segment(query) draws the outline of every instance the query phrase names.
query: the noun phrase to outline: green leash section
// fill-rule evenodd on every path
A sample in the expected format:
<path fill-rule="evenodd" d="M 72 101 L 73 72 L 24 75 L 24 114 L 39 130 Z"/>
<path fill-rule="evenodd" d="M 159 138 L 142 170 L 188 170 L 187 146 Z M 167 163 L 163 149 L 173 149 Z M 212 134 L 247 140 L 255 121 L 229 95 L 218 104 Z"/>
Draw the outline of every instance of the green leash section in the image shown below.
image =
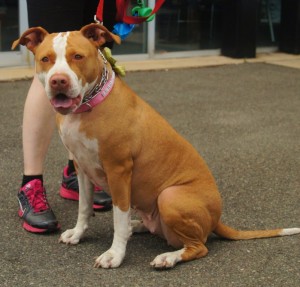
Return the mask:
<path fill-rule="evenodd" d="M 125 70 L 125 68 L 123 66 L 119 65 L 116 64 L 117 60 L 115 60 L 112 56 L 111 50 L 107 47 L 105 47 L 102 52 L 107 60 L 111 65 L 113 70 L 114 70 L 116 74 L 124 77 L 126 73 Z"/>

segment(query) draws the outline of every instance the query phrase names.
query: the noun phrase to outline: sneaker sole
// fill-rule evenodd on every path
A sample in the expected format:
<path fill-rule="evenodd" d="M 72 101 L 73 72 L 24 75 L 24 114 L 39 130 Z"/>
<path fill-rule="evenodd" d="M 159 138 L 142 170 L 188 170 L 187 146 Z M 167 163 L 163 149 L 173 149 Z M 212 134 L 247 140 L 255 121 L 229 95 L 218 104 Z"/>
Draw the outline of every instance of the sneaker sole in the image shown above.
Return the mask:
<path fill-rule="evenodd" d="M 44 233 L 55 232 L 59 230 L 60 230 L 60 225 L 57 225 L 56 228 L 46 229 L 42 229 L 34 227 L 30 225 L 26 222 L 24 221 L 23 225 L 22 225 L 25 230 L 32 233 Z"/>
<path fill-rule="evenodd" d="M 67 189 L 62 186 L 60 188 L 60 195 L 62 198 L 76 201 L 79 201 L 79 193 L 70 189 Z"/>
<path fill-rule="evenodd" d="M 55 228 L 46 229 L 34 227 L 29 224 L 25 221 L 24 220 L 22 227 L 27 231 L 33 233 L 42 233 L 53 232 L 57 231 L 62 227 L 58 224 Z M 19 217 L 22 218 L 22 212 L 20 209 L 18 212 Z"/>
<path fill-rule="evenodd" d="M 79 201 L 79 193 L 70 189 L 67 189 L 62 186 L 60 188 L 60 196 L 65 199 L 76 201 Z M 107 206 L 101 205 L 93 204 L 93 209 L 96 211 L 105 211 L 111 209 L 111 206 Z"/>

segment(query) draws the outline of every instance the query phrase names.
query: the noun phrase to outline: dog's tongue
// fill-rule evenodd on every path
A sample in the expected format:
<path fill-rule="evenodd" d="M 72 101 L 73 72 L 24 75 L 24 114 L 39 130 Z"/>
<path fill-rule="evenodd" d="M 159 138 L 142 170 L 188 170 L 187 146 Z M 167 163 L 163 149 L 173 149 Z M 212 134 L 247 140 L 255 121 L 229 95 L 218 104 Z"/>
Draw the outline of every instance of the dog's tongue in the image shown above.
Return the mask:
<path fill-rule="evenodd" d="M 56 108 L 70 108 L 73 104 L 73 99 L 67 97 L 67 96 L 59 94 L 54 98 L 51 101 L 52 105 Z"/>

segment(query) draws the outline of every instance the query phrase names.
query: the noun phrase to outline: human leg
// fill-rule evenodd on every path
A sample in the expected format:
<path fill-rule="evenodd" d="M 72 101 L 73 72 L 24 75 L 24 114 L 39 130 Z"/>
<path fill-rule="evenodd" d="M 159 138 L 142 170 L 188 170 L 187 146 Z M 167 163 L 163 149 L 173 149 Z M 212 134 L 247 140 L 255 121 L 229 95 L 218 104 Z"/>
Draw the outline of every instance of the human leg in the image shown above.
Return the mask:
<path fill-rule="evenodd" d="M 24 174 L 21 188 L 18 194 L 19 203 L 20 205 L 19 214 L 24 220 L 23 227 L 27 230 L 33 232 L 40 232 L 49 231 L 55 229 L 58 225 L 57 221 L 47 201 L 46 192 L 43 186 L 43 168 L 44 162 L 54 129 L 55 123 L 55 115 L 51 107 L 47 98 L 43 87 L 36 75 L 29 90 L 24 109 L 23 127 Z M 49 32 L 53 32 L 73 30 L 78 30 L 84 25 L 93 22 L 94 15 L 96 11 L 98 0 L 89 1 L 57 0 L 53 0 L 41 3 L 39 0 L 27 0 L 29 27 L 42 26 Z M 102 199 L 105 204 L 111 205 L 111 199 L 102 190 Z M 77 179 L 71 160 L 67 166 L 72 168 L 71 172 L 77 183 Z M 100 195 L 95 192 L 95 199 Z M 53 20 L 55 14 L 56 21 Z M 90 8 L 86 9 L 87 5 Z"/>
<path fill-rule="evenodd" d="M 28 92 L 24 108 L 23 123 L 22 131 L 23 135 L 24 168 L 24 175 L 36 175 L 43 174 L 43 166 L 45 158 L 53 133 L 55 126 L 55 114 L 53 109 L 49 102 L 44 89 L 37 76 L 35 76 Z"/>
<path fill-rule="evenodd" d="M 46 191 L 43 185 L 43 165 L 54 129 L 55 123 L 55 114 L 46 96 L 45 91 L 37 76 L 35 76 L 29 89 L 24 108 L 23 123 L 23 144 L 24 166 L 24 173 L 21 187 L 18 193 L 19 207 L 19 216 L 24 219 L 23 227 L 28 231 L 38 233 L 57 230 L 59 227 L 55 216 L 46 198 Z"/>
<path fill-rule="evenodd" d="M 78 201 L 79 199 L 79 188 L 78 181 L 72 154 L 70 152 L 69 157 L 68 165 L 64 167 L 63 171 L 62 182 L 60 189 L 60 196 L 66 199 Z M 93 207 L 95 211 L 105 211 L 111 209 L 112 200 L 110 196 L 100 187 L 94 186 L 94 198 Z"/>

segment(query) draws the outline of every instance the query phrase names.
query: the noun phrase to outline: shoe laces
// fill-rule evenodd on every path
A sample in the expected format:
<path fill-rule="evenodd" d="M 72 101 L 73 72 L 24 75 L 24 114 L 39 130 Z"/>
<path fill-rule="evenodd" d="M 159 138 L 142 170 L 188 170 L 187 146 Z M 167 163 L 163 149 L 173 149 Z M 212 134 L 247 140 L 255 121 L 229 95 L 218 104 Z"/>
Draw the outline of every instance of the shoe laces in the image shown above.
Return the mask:
<path fill-rule="evenodd" d="M 33 209 L 35 213 L 37 212 L 41 212 L 49 209 L 50 207 L 47 201 L 45 188 L 43 187 L 41 182 L 37 180 L 37 181 L 31 183 L 26 185 L 25 188 L 25 193 L 29 201 L 29 202 Z"/>

